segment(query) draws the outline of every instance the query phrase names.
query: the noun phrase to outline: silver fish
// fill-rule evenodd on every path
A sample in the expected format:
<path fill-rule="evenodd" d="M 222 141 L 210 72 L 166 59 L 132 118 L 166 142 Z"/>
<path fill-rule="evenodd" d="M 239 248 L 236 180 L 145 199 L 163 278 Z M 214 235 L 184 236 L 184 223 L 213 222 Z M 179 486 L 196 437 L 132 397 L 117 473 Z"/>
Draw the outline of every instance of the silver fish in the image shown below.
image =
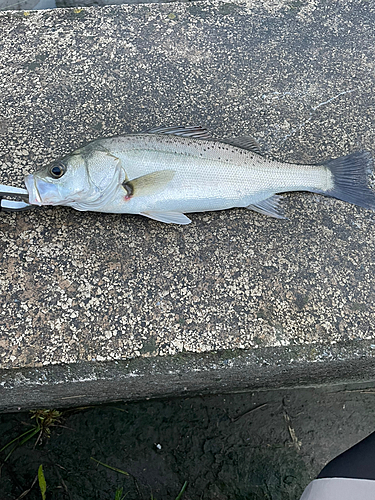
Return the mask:
<path fill-rule="evenodd" d="M 25 181 L 29 196 L 29 203 L 36 205 L 65 205 L 81 211 L 139 214 L 164 223 L 187 224 L 191 222 L 186 213 L 229 209 L 235 207 L 244 207 L 277 218 L 283 218 L 279 193 L 295 191 L 308 191 L 332 197 L 370 209 L 375 211 L 375 195 L 367 186 L 367 171 L 373 166 L 369 152 L 359 152 L 315 166 L 291 164 L 270 160 L 260 154 L 259 146 L 253 138 L 249 137 L 218 141 L 212 139 L 207 131 L 200 127 L 160 127 L 140 133 L 96 140 L 26 177 Z"/>

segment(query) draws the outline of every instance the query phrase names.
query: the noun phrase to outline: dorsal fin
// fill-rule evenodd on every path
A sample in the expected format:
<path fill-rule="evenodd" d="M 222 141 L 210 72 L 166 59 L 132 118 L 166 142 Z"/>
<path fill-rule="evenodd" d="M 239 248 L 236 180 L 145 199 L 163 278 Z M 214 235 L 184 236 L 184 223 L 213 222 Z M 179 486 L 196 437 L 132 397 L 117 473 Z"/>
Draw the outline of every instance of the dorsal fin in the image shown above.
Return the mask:
<path fill-rule="evenodd" d="M 186 127 L 182 126 L 167 127 L 162 126 L 146 130 L 143 133 L 155 134 L 172 135 L 183 137 L 203 139 L 210 140 L 214 140 L 208 130 L 199 126 L 190 126 Z M 258 142 L 252 136 L 239 136 L 241 137 L 218 140 L 218 142 L 222 142 L 237 147 L 251 151 L 258 154 L 262 154 L 261 148 Z"/>
<path fill-rule="evenodd" d="M 220 141 L 230 145 L 251 151 L 258 154 L 262 154 L 262 152 L 259 144 L 253 137 L 249 136 L 239 136 L 241 137 L 226 139 Z"/>
<path fill-rule="evenodd" d="M 210 132 L 206 129 L 199 126 L 187 126 L 189 127 L 180 126 L 166 127 L 162 126 L 154 128 L 143 131 L 144 133 L 157 134 L 174 135 L 184 137 L 206 139 L 212 139 Z"/>

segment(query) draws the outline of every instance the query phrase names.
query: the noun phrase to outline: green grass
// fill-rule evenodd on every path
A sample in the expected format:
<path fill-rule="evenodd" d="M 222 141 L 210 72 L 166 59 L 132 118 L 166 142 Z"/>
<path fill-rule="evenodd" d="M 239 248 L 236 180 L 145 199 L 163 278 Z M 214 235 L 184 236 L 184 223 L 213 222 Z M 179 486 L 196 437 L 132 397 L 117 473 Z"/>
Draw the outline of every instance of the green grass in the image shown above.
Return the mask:
<path fill-rule="evenodd" d="M 28 424 L 32 427 L 25 432 L 19 435 L 3 446 L 0 450 L 0 454 L 4 452 L 7 453 L 0 466 L 0 472 L 3 465 L 11 456 L 13 452 L 36 436 L 34 447 L 35 448 L 39 442 L 41 445 L 44 438 L 50 438 L 51 434 L 51 428 L 60 424 L 61 422 L 62 413 L 57 410 L 40 409 L 31 411 L 30 416 L 31 420 L 35 420 L 35 424 Z M 46 500 L 47 483 L 45 478 L 42 463 L 29 489 L 23 492 L 20 498 L 27 495 L 38 481 L 40 491 L 42 500 Z M 109 465 L 98 460 L 93 457 L 89 457 L 99 465 L 118 473 L 127 476 L 134 477 L 127 472 L 116 467 Z M 123 488 L 118 488 L 115 493 L 114 500 L 125 500 L 127 493 L 123 495 Z M 188 483 L 185 481 L 175 500 L 181 500 Z M 150 500 L 156 500 L 156 498 L 151 494 Z"/>
<path fill-rule="evenodd" d="M 100 461 L 92 457 L 89 457 L 98 464 L 111 470 L 127 476 L 131 476 L 132 475 L 118 468 L 111 466 Z M 175 500 L 181 500 L 181 499 L 186 488 L 188 483 L 185 481 L 182 487 Z M 116 500 L 122 500 L 126 497 L 122 495 L 123 489 L 121 488 L 116 490 L 115 499 Z M 156 500 L 156 498 L 151 494 L 150 500 Z"/>
<path fill-rule="evenodd" d="M 57 424 L 60 423 L 61 411 L 53 410 L 40 409 L 42 410 L 35 410 L 31 411 L 31 419 L 35 419 L 35 424 L 32 428 L 13 439 L 0 449 L 0 453 L 7 450 L 8 452 L 3 462 L 3 463 L 7 461 L 16 448 L 23 445 L 35 436 L 37 437 L 34 447 L 45 437 L 50 438 L 50 429 Z"/>

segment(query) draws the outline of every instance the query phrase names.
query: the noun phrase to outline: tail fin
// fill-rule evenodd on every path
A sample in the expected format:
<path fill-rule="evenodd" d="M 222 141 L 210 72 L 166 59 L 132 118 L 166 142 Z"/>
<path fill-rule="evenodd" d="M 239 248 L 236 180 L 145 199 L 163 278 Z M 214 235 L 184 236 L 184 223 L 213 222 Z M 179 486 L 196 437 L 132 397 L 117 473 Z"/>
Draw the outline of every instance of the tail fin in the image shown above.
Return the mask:
<path fill-rule="evenodd" d="M 372 160 L 370 152 L 363 152 L 356 152 L 346 156 L 328 161 L 324 164 L 331 172 L 333 176 L 334 187 L 328 191 L 321 191 L 321 194 L 339 199 L 371 210 L 375 210 L 375 193 L 367 187 L 367 175 L 372 172 Z"/>

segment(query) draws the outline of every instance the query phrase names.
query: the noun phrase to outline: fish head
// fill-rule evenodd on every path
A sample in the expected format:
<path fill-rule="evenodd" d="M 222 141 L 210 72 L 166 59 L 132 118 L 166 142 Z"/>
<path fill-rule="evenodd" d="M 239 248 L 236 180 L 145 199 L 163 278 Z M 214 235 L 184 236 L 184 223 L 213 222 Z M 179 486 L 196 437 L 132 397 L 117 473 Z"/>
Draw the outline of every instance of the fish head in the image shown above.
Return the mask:
<path fill-rule="evenodd" d="M 125 174 L 119 166 L 119 160 L 104 152 L 99 150 L 86 151 L 85 147 L 62 159 L 54 162 L 25 177 L 25 182 L 29 195 L 29 203 L 35 205 L 61 205 L 70 206 L 79 210 L 88 210 L 98 208 L 110 195 L 113 190 L 123 181 Z"/>
<path fill-rule="evenodd" d="M 79 153 L 77 153 L 51 163 L 30 174 L 25 177 L 25 182 L 29 195 L 29 203 L 35 205 L 69 205 L 69 203 L 79 200 L 83 193 L 90 189 L 89 181 L 84 159 Z"/>

